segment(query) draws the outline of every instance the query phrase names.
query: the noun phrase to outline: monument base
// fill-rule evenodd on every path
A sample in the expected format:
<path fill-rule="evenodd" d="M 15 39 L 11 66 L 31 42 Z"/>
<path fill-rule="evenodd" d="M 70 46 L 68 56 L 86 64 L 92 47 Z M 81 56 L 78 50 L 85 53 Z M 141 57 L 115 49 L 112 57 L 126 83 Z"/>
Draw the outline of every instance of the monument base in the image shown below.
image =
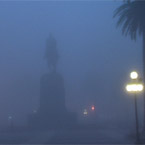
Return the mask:
<path fill-rule="evenodd" d="M 76 113 L 70 112 L 66 112 L 68 113 L 58 114 L 44 114 L 46 113 L 40 114 L 41 113 L 30 114 L 28 118 L 28 127 L 31 129 L 49 129 L 66 128 L 70 128 L 74 127 L 77 123 L 77 117 Z"/>

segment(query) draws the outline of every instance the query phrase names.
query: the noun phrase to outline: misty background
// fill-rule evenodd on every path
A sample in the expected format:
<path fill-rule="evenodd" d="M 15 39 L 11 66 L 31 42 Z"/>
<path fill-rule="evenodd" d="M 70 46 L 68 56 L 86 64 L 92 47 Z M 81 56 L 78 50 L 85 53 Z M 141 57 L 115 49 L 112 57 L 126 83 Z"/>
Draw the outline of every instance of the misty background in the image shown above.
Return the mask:
<path fill-rule="evenodd" d="M 122 36 L 120 29 L 116 29 L 116 23 L 117 19 L 113 19 L 113 11 L 123 2 L 119 1 L 56 1 L 55 2 L 49 1 L 19 1 L 11 1 L 7 2 L 1 1 L 0 4 L 0 125 L 8 125 L 8 115 L 13 117 L 14 124 L 25 124 L 27 119 L 27 115 L 37 109 L 39 105 L 40 89 L 40 78 L 48 69 L 44 56 L 46 46 L 46 42 L 51 32 L 57 41 L 57 46 L 60 57 L 58 68 L 65 80 L 66 98 L 66 105 L 69 110 L 78 112 L 78 115 L 82 113 L 83 109 L 91 104 L 96 98 L 96 108 L 98 115 L 98 119 L 101 121 L 114 121 L 127 122 L 130 124 L 134 125 L 134 101 L 132 96 L 126 93 L 125 88 L 126 83 L 129 81 L 129 72 L 135 69 L 139 70 L 139 75 L 142 75 L 142 46 L 141 39 L 139 39 L 135 42 Z M 140 112 L 140 117 L 143 113 L 142 96 L 139 94 Z"/>

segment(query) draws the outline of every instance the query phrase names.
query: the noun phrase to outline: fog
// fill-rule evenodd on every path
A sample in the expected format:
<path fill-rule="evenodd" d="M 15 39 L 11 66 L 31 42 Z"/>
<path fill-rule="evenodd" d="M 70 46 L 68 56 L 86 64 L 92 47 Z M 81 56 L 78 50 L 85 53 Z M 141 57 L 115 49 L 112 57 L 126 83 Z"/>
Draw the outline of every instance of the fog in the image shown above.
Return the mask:
<path fill-rule="evenodd" d="M 83 113 L 83 109 L 89 106 L 93 103 L 95 97 L 96 108 L 98 116 L 98 122 L 112 122 L 119 123 L 123 125 L 127 124 L 134 125 L 134 106 L 133 97 L 125 91 L 125 86 L 129 79 L 129 72 L 136 69 L 142 77 L 142 47 L 141 38 L 137 39 L 137 41 L 131 41 L 129 37 L 122 36 L 120 29 L 116 29 L 116 21 L 113 17 L 114 10 L 123 2 L 119 1 L 59 1 L 5 1 L 0 1 L 0 7 L 0 82 L 0 126 L 9 124 L 8 116 L 12 116 L 15 125 L 25 125 L 27 121 L 27 116 L 35 110 L 39 109 L 40 89 L 40 79 L 43 74 L 49 71 L 46 60 L 44 58 L 45 50 L 50 33 L 53 35 L 57 42 L 57 47 L 60 58 L 59 56 L 57 71 L 63 75 L 66 94 L 65 96 L 67 109 L 78 114 L 79 117 Z M 142 106 L 142 95 L 138 96 L 141 123 L 143 122 L 142 117 L 143 110 Z"/>

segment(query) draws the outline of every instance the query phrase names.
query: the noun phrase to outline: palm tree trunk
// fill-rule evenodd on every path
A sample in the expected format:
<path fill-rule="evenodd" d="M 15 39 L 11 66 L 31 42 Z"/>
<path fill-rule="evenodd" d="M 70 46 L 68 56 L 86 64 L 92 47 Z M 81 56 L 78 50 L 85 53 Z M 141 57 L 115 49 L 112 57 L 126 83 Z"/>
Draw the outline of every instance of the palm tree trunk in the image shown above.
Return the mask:
<path fill-rule="evenodd" d="M 145 85 L 145 29 L 143 32 L 143 81 Z M 144 95 L 143 93 L 144 99 L 144 132 L 145 130 L 145 88 L 144 91 Z"/>

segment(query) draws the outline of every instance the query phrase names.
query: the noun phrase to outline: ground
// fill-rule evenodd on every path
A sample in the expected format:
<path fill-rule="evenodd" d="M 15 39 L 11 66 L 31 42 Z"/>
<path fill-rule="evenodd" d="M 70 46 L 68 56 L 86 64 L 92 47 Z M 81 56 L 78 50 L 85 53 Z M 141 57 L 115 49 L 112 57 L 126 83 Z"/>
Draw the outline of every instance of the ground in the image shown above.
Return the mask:
<path fill-rule="evenodd" d="M 9 132 L 1 132 L 0 135 L 0 143 L 2 144 L 6 143 L 8 144 L 12 143 L 15 144 L 19 143 L 34 144 L 45 144 L 43 143 L 50 144 L 58 144 L 56 143 L 63 144 L 134 144 L 135 142 L 135 136 L 129 129 L 109 128 L 77 128 L 75 129 L 64 129 L 44 131 L 30 131 L 12 132 L 14 131 L 7 133 Z"/>

